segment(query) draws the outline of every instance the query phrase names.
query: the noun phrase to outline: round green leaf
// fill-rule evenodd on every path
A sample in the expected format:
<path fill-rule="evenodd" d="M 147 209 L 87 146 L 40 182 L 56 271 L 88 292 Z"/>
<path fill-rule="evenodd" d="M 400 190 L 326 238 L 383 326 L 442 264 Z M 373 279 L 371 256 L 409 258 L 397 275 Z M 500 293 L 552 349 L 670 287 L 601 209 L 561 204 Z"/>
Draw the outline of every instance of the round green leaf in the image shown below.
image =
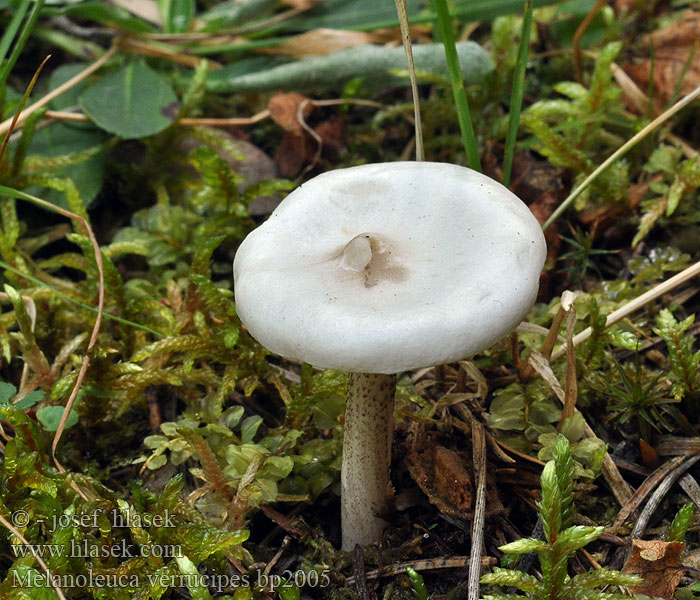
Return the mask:
<path fill-rule="evenodd" d="M 48 406 L 40 409 L 36 412 L 36 417 L 47 431 L 56 431 L 60 423 L 64 410 L 64 406 Z M 74 425 L 78 422 L 78 416 L 74 408 L 72 409 L 68 417 L 65 428 L 68 428 Z"/>
<path fill-rule="evenodd" d="M 79 98 L 79 102 L 84 112 L 101 128 L 123 138 L 138 138 L 153 135 L 167 128 L 175 119 L 178 109 L 178 103 L 174 92 L 168 82 L 141 61 L 134 61 L 89 87 Z"/>

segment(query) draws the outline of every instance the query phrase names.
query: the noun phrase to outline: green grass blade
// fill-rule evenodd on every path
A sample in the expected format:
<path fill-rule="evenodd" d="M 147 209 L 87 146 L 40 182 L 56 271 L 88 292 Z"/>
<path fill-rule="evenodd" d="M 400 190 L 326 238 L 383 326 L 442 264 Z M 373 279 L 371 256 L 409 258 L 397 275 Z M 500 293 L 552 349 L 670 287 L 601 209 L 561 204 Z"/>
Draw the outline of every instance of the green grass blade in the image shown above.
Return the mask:
<path fill-rule="evenodd" d="M 19 57 L 27 41 L 33 30 L 44 4 L 44 0 L 36 0 L 34 7 L 32 11 L 23 26 L 20 34 L 7 61 L 3 64 L 0 70 L 0 88 L 4 88 L 8 76 Z M 5 40 L 3 35 L 2 43 L 4 44 Z"/>
<path fill-rule="evenodd" d="M 510 181 L 516 141 L 524 92 L 525 73 L 528 56 L 530 35 L 532 23 L 533 7 L 531 0 L 526 0 L 525 5 L 516 64 L 514 71 L 510 105 L 509 119 L 505 147 L 503 185 L 507 187 Z"/>
<path fill-rule="evenodd" d="M 31 0 L 24 0 L 15 10 L 11 20 L 7 26 L 0 41 L 0 62 L 4 61 L 11 44 L 29 7 Z"/>
<path fill-rule="evenodd" d="M 468 165 L 477 171 L 481 171 L 481 167 L 477 143 L 473 128 L 465 89 L 461 73 L 447 0 L 435 0 L 435 6 L 438 16 L 439 29 L 446 55 L 451 84 L 461 132 L 467 158 Z"/>

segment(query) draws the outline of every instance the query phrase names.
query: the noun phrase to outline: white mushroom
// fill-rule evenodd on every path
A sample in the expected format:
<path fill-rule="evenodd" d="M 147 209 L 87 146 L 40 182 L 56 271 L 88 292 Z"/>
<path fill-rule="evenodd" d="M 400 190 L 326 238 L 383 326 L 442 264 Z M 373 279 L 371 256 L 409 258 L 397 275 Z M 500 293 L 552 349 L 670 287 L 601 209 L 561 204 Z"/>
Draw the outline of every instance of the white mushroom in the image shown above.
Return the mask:
<path fill-rule="evenodd" d="M 517 326 L 534 302 L 547 248 L 539 225 L 525 204 L 500 184 L 472 170 L 450 164 L 423 162 L 397 162 L 362 166 L 325 173 L 309 181 L 288 196 L 261 227 L 251 233 L 240 246 L 233 263 L 237 312 L 253 337 L 273 352 L 320 367 L 351 372 L 348 387 L 341 482 L 343 549 L 377 541 L 385 522 L 377 515 L 386 509 L 396 372 L 447 363 L 475 354 L 500 340 Z"/>

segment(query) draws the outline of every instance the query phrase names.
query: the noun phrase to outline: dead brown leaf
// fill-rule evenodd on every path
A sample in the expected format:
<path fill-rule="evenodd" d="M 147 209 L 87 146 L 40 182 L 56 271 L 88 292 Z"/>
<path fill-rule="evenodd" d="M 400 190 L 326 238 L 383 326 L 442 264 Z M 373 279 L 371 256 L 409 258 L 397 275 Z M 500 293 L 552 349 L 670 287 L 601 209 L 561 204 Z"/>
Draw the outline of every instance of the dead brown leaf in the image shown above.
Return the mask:
<path fill-rule="evenodd" d="M 299 110 L 307 99 L 303 95 L 278 93 L 271 98 L 269 105 L 271 118 L 287 131 L 277 150 L 274 160 L 282 177 L 294 178 L 306 164 L 315 164 L 322 154 L 332 159 L 337 158 L 338 151 L 346 144 L 343 122 L 339 117 L 331 117 L 311 127 L 307 123 L 307 117 L 314 116 L 316 108 L 311 101 L 301 108 L 303 123 L 299 118 Z"/>
<path fill-rule="evenodd" d="M 280 44 L 263 49 L 264 53 L 293 57 L 300 57 L 314 55 L 326 55 L 344 49 L 366 44 L 381 43 L 377 36 L 370 32 L 350 31 L 323 28 L 309 31 L 291 38 Z"/>
<path fill-rule="evenodd" d="M 274 156 L 274 161 L 282 177 L 289 178 L 294 178 L 309 161 L 314 157 L 317 147 L 317 142 L 305 132 L 300 132 L 288 131 L 283 138 Z"/>
<path fill-rule="evenodd" d="M 645 38 L 644 47 L 650 56 L 652 44 L 654 49 L 653 83 L 655 111 L 660 112 L 672 97 L 681 79 L 680 96 L 688 94 L 700 84 L 700 53 L 697 42 L 700 37 L 700 11 L 688 10 L 683 15 L 681 20 L 655 32 Z M 642 90 L 648 89 L 651 70 L 651 58 L 639 62 L 623 65 L 624 70 Z M 689 65 L 684 76 L 685 65 Z"/>
<path fill-rule="evenodd" d="M 321 137 L 323 151 L 331 158 L 337 158 L 338 153 L 347 143 L 342 119 L 338 117 L 332 117 L 316 125 L 313 130 Z"/>
<path fill-rule="evenodd" d="M 466 519 L 472 508 L 473 496 L 471 477 L 464 465 L 464 458 L 454 451 L 439 445 L 430 445 L 422 451 L 412 453 L 408 458 L 409 471 L 412 477 L 434 505 L 443 513 L 456 518 Z"/>
<path fill-rule="evenodd" d="M 629 588 L 633 593 L 672 600 L 675 590 L 686 568 L 680 562 L 679 558 L 685 549 L 685 544 L 681 542 L 667 542 L 656 540 L 633 540 L 632 553 L 622 569 L 624 573 L 641 575 L 645 580 L 642 584 Z"/>
<path fill-rule="evenodd" d="M 273 120 L 287 131 L 301 133 L 303 128 L 299 120 L 299 109 L 303 102 L 307 102 L 302 111 L 302 117 L 305 119 L 313 113 L 315 106 L 310 102 L 308 98 L 300 94 L 294 93 L 276 93 L 271 98 L 268 104 L 270 115 Z"/>
<path fill-rule="evenodd" d="M 307 10 L 313 7 L 316 2 L 313 0 L 282 0 L 282 3 L 292 8 L 303 10 Z"/>

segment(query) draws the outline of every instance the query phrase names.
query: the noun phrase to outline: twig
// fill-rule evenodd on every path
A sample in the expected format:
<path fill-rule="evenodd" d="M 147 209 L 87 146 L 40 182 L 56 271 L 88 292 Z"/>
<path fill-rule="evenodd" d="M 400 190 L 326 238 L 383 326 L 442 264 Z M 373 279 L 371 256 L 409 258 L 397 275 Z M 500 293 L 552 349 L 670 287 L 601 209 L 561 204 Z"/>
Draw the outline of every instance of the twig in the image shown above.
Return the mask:
<path fill-rule="evenodd" d="M 118 47 L 122 50 L 144 56 L 160 58 L 192 68 L 196 67 L 205 59 L 201 57 L 181 52 L 176 48 L 162 43 L 157 44 L 145 42 L 131 38 L 118 38 Z M 212 60 L 207 60 L 207 66 L 209 70 L 217 70 L 224 66 L 220 63 Z"/>
<path fill-rule="evenodd" d="M 32 554 L 45 573 L 48 583 L 53 589 L 60 600 L 67 600 L 61 589 L 57 586 L 51 573 L 47 566 L 32 544 L 30 544 L 20 531 L 1 515 L 0 516 L 0 523 L 5 527 L 16 537 L 23 543 L 25 547 L 29 549 Z"/>
<path fill-rule="evenodd" d="M 414 107 L 415 129 L 415 137 L 416 161 L 421 161 L 425 160 L 419 99 L 412 49 L 411 36 L 409 25 L 406 0 L 395 0 L 403 44 L 407 59 Z"/>
<path fill-rule="evenodd" d="M 678 467 L 685 460 L 685 456 L 676 456 L 662 465 L 649 475 L 620 510 L 612 527 L 612 531 L 616 531 L 641 504 L 644 500 L 659 483 L 662 480 L 674 469 Z"/>
<path fill-rule="evenodd" d="M 611 313 L 606 320 L 605 327 L 608 327 L 628 316 L 646 304 L 677 287 L 687 281 L 700 274 L 700 261 L 665 281 L 659 284 Z M 589 338 L 592 332 L 591 328 L 589 327 L 582 331 L 573 338 L 573 344 L 576 346 Z M 563 346 L 552 354 L 552 362 L 561 357 L 567 351 Z M 700 91 L 700 87 L 696 90 Z"/>
<path fill-rule="evenodd" d="M 418 571 L 426 571 L 446 569 L 459 569 L 469 567 L 470 563 L 469 557 L 463 556 L 453 556 L 451 557 L 443 557 L 428 559 L 420 559 L 393 564 L 382 568 L 366 572 L 365 579 L 369 580 L 393 576 L 405 573 L 406 567 L 410 567 Z M 485 557 L 481 559 L 480 566 L 484 568 L 492 567 L 498 564 L 498 560 L 493 557 Z M 355 585 L 355 577 L 348 577 L 345 582 L 348 586 Z"/>
<path fill-rule="evenodd" d="M 472 430 L 472 441 L 475 482 L 477 488 L 476 492 L 474 518 L 472 526 L 470 561 L 468 580 L 468 600 L 478 600 L 480 593 L 479 581 L 481 577 L 481 560 L 483 544 L 485 523 L 486 483 L 486 450 L 484 428 L 481 423 L 474 419 L 471 424 Z"/>
<path fill-rule="evenodd" d="M 582 83 L 582 55 L 580 42 L 583 35 L 597 14 L 607 2 L 607 0 L 598 0 L 577 28 L 573 37 L 572 45 L 573 47 L 573 60 L 575 76 L 578 83 Z"/>
<path fill-rule="evenodd" d="M 98 272 L 98 304 L 95 322 L 82 364 L 73 389 L 65 406 L 63 414 L 52 443 L 52 456 L 59 471 L 66 472 L 56 457 L 55 452 L 65 427 L 67 420 L 83 381 L 90 361 L 89 355 L 97 340 L 104 310 L 104 273 L 103 269 L 101 251 L 93 232 L 86 219 L 83 217 L 37 197 L 0 185 L 0 193 L 11 197 L 28 200 L 51 211 L 62 215 L 77 222 L 87 235 L 93 248 Z M 76 485 L 71 482 L 72 486 L 80 496 L 87 500 L 86 496 Z"/>
<path fill-rule="evenodd" d="M 687 473 L 679 479 L 679 483 L 682 488 L 694 503 L 700 508 L 700 486 L 692 475 Z"/>
<path fill-rule="evenodd" d="M 575 348 L 573 344 L 574 329 L 576 318 L 575 310 L 573 307 L 574 294 L 566 291 L 562 295 L 562 307 L 567 310 L 566 323 L 567 352 L 566 365 L 565 394 L 565 398 L 562 412 L 558 426 L 559 432 L 565 419 L 572 416 L 576 410 L 577 394 L 576 361 Z"/>
<path fill-rule="evenodd" d="M 700 455 L 690 457 L 686 457 L 683 463 L 671 471 L 660 484 L 652 495 L 642 511 L 630 534 L 631 539 L 640 538 L 653 514 L 662 500 L 666 495 L 676 481 L 682 475 L 692 466 L 700 460 Z"/>
<path fill-rule="evenodd" d="M 576 188 L 568 196 L 550 216 L 542 226 L 543 230 L 548 229 L 561 215 L 598 177 L 605 170 L 619 158 L 623 156 L 633 147 L 653 131 L 693 101 L 700 96 L 700 86 L 699 86 L 679 101 L 646 126 L 626 142 L 611 155 L 602 163 Z"/>
<path fill-rule="evenodd" d="M 369 595 L 367 587 L 367 580 L 361 547 L 357 543 L 352 552 L 353 572 L 354 570 L 355 575 L 353 579 L 357 590 L 359 600 L 369 600 Z"/>
<path fill-rule="evenodd" d="M 205 117 L 199 118 L 182 118 L 177 122 L 182 126 L 210 126 L 214 127 L 243 126 L 251 125 L 267 119 L 270 115 L 270 111 L 266 109 L 250 117 L 216 118 L 209 118 Z M 90 117 L 82 113 L 66 111 L 46 111 L 45 116 L 48 119 L 76 122 L 91 122 Z"/>
<path fill-rule="evenodd" d="M 78 83 L 100 68 L 117 52 L 117 46 L 113 46 L 108 50 L 99 59 L 82 71 L 61 85 L 44 96 L 36 102 L 24 110 L 18 116 L 6 120 L 0 124 L 0 135 L 23 124 L 30 115 L 49 103 L 54 99 L 73 87 Z"/>

